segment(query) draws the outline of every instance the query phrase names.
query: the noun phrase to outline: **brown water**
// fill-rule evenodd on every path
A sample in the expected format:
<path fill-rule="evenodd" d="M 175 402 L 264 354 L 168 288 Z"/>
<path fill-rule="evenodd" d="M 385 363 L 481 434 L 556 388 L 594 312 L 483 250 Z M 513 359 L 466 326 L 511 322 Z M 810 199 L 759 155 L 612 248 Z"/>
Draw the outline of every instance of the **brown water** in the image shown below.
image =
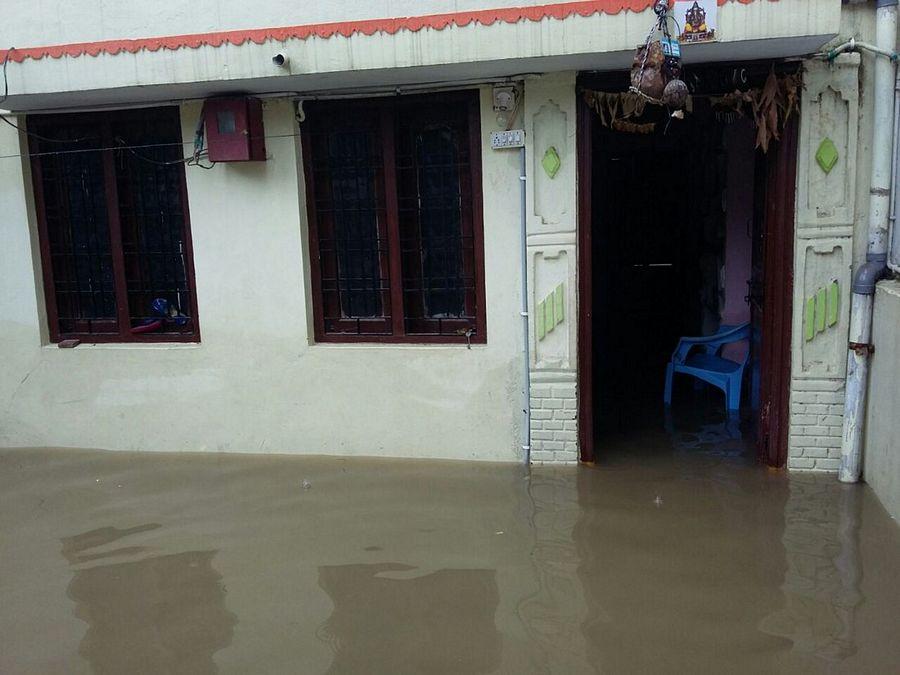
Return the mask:
<path fill-rule="evenodd" d="M 774 474 L 747 461 L 740 444 L 724 428 L 710 427 L 698 435 L 633 437 L 602 467 L 536 469 L 488 464 L 257 456 L 113 453 L 35 449 L 0 452 L 0 673 L 637 673 L 900 672 L 900 532 L 866 486 L 840 486 L 832 476 Z"/>

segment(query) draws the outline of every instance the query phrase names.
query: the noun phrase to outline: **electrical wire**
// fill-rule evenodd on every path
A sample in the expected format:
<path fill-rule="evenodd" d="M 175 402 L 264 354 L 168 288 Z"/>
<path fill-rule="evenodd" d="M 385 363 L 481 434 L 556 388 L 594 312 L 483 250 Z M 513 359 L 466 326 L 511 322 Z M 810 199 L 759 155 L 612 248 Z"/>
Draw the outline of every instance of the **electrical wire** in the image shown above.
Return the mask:
<path fill-rule="evenodd" d="M 167 147 L 172 147 L 176 146 L 187 147 L 195 144 L 192 142 L 183 141 L 179 142 L 133 145 L 123 145 L 119 144 L 111 146 L 48 151 L 21 154 L 0 155 L 0 159 L 9 159 L 29 157 L 29 158 L 50 156 L 76 153 L 99 152 L 114 150 L 142 149 L 146 148 Z M 275 134 L 259 136 L 252 136 L 251 139 L 265 139 L 300 138 L 301 134 L 291 133 L 285 134 Z M 75 142 L 75 139 L 64 141 L 67 142 Z M 21 133 L 27 133 L 23 129 Z"/>
<path fill-rule="evenodd" d="M 89 136 L 73 139 L 61 139 L 51 138 L 23 129 L 9 119 L 6 115 L 0 114 L 0 120 L 19 131 L 44 142 L 65 143 L 73 143 L 80 142 L 94 138 Z M 3 95 L 0 99 L 0 105 L 7 100 L 9 90 L 8 83 L 7 68 L 11 55 L 15 48 L 11 47 L 6 53 L 2 66 L 3 88 Z"/>
<path fill-rule="evenodd" d="M 47 137 L 42 135 L 22 128 L 8 119 L 5 115 L 0 114 L 0 120 L 22 133 L 35 138 L 40 141 L 58 143 L 76 143 L 97 138 L 96 136 L 86 136 L 75 138 L 70 138 L 64 139 Z"/>
<path fill-rule="evenodd" d="M 209 165 L 204 165 L 199 161 L 203 158 L 208 158 L 208 151 L 201 150 L 188 157 L 175 160 L 162 161 L 153 159 L 136 152 L 133 146 L 129 146 L 121 137 L 116 137 L 115 140 L 117 144 L 116 149 L 121 149 L 128 150 L 133 156 L 142 161 L 159 166 L 169 166 L 183 164 L 190 166 L 197 166 L 200 168 L 208 170 L 213 168 L 216 163 L 211 161 Z M 180 144 L 164 144 L 166 145 L 178 145 Z"/>

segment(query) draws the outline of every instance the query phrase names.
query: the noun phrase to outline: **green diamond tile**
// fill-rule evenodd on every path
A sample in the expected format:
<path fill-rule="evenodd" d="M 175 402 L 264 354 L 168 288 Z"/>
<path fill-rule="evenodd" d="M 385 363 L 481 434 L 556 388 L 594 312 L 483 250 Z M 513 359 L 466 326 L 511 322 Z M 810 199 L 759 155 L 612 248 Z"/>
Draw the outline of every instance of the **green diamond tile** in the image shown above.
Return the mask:
<path fill-rule="evenodd" d="M 816 152 L 815 159 L 824 172 L 828 175 L 838 161 L 839 155 L 836 146 L 830 138 L 826 137 L 821 142 Z"/>
<path fill-rule="evenodd" d="M 561 160 L 555 147 L 550 146 L 545 153 L 541 161 L 541 165 L 549 177 L 553 179 L 558 172 L 561 166 Z"/>

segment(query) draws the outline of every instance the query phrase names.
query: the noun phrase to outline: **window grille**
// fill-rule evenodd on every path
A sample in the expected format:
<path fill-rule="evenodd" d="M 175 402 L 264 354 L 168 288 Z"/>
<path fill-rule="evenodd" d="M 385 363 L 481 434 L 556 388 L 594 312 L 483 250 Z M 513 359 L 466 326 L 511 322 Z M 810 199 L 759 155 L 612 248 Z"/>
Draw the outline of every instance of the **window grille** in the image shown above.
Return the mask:
<path fill-rule="evenodd" d="M 484 341 L 483 258 L 481 236 L 480 150 L 477 95 L 468 92 L 456 95 L 359 101 L 321 102 L 308 106 L 303 131 L 305 164 L 309 201 L 316 336 L 318 340 Z"/>
<path fill-rule="evenodd" d="M 29 128 L 39 135 L 31 137 L 33 170 L 51 340 L 77 338 L 95 341 L 139 341 L 198 340 L 191 253 L 179 115 L 175 107 L 77 115 L 48 115 L 28 117 Z"/>

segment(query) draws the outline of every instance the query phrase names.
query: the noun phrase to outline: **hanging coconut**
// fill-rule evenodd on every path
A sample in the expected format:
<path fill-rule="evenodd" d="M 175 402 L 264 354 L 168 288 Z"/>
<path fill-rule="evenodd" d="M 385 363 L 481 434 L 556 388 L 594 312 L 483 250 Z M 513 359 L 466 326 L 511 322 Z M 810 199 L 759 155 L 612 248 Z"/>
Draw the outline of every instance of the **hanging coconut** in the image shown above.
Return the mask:
<path fill-rule="evenodd" d="M 670 108 L 679 110 L 684 107 L 687 100 L 688 93 L 688 88 L 684 81 L 680 79 L 672 79 L 665 85 L 661 99 L 664 104 Z"/>
<path fill-rule="evenodd" d="M 631 71 L 631 85 L 633 89 L 652 99 L 658 100 L 662 97 L 666 84 L 663 68 L 665 61 L 665 57 L 660 41 L 650 41 L 644 45 L 639 46 L 633 60 Z"/>

